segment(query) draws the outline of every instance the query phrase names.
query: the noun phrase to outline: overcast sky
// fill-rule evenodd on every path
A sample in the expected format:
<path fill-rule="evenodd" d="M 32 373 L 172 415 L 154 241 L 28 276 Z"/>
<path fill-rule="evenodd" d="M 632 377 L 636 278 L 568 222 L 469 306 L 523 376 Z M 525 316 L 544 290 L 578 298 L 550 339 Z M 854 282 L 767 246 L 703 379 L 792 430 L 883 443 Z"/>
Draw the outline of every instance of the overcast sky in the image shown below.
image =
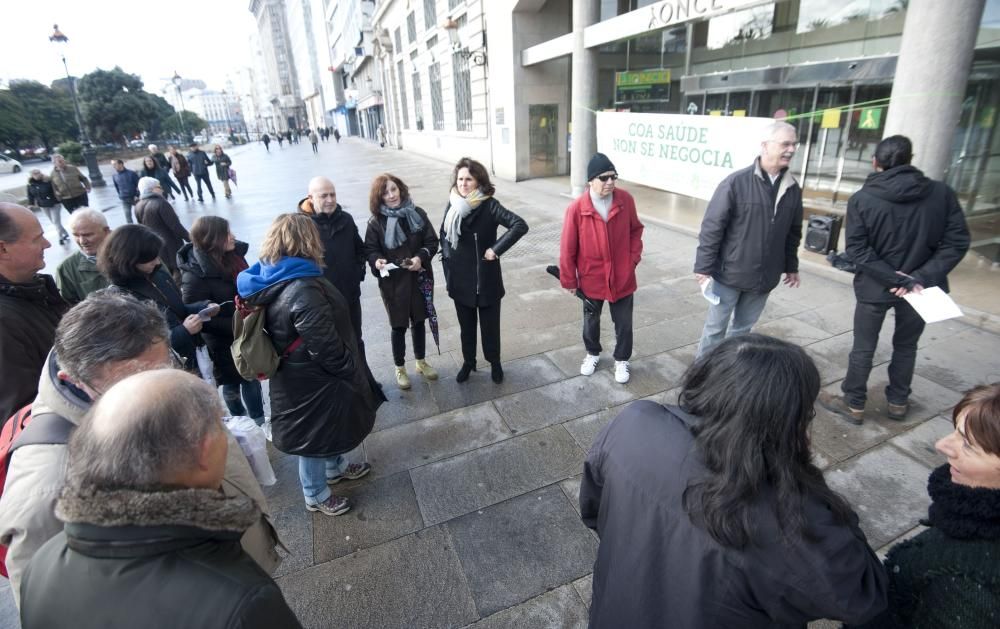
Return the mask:
<path fill-rule="evenodd" d="M 5 85 L 10 79 L 29 78 L 48 84 L 53 80 L 65 76 L 58 49 L 64 46 L 70 73 L 81 76 L 97 68 L 109 70 L 116 66 L 143 79 L 146 90 L 158 94 L 163 80 L 172 77 L 175 71 L 185 78 L 204 80 L 210 88 L 224 89 L 226 75 L 240 66 L 249 56 L 248 36 L 256 28 L 247 0 L 169 0 L 165 2 L 99 2 L 79 0 L 3 0 L 0 19 L 4 26 L 0 59 L 0 79 Z M 58 46 L 48 40 L 55 22 L 70 40 Z"/>

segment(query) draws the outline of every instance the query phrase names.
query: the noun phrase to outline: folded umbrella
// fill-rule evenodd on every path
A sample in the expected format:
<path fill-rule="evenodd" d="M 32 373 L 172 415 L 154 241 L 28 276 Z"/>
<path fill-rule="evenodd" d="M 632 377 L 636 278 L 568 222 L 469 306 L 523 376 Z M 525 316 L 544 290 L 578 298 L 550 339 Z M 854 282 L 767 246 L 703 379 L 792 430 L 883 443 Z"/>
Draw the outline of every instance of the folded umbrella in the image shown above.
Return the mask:
<path fill-rule="evenodd" d="M 425 308 L 433 339 L 440 355 L 439 330 L 438 319 L 435 307 L 433 301 L 433 276 L 424 270 L 421 270 L 418 274 L 418 284 L 421 292 L 424 298 Z"/>
<path fill-rule="evenodd" d="M 586 308 L 591 312 L 595 312 L 597 307 L 595 302 L 586 296 L 578 287 L 575 291 L 575 295 L 584 302 Z M 548 265 L 546 268 L 546 272 L 556 278 L 557 280 L 560 279 L 560 268 L 556 265 Z"/>

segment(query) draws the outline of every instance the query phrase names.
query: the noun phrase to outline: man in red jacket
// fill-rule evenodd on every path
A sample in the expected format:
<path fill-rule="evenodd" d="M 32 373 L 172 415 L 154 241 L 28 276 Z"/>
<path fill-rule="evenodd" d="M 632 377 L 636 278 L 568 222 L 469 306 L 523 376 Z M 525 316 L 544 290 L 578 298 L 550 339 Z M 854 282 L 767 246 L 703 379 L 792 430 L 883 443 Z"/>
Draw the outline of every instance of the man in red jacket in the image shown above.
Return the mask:
<path fill-rule="evenodd" d="M 633 294 L 637 287 L 635 269 L 641 259 L 643 226 L 638 218 L 633 197 L 627 192 L 616 188 L 617 172 L 609 157 L 597 152 L 588 163 L 588 191 L 572 202 L 566 211 L 560 246 L 560 282 L 566 292 L 583 298 L 583 341 L 587 351 L 580 368 L 581 375 L 593 375 L 602 349 L 600 342 L 600 319 L 604 301 L 608 301 L 615 328 L 616 344 L 614 352 L 616 382 L 625 383 L 629 381 L 629 361 L 632 352 L 633 332 L 632 324 Z"/>

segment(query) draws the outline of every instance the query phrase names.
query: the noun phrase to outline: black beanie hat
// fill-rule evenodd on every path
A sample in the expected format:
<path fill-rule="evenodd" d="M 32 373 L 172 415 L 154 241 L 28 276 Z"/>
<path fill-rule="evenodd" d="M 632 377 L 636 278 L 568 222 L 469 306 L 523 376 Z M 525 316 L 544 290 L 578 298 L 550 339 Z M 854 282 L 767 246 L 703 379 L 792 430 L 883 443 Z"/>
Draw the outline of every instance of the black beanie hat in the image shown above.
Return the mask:
<path fill-rule="evenodd" d="M 587 181 L 589 182 L 602 173 L 609 171 L 617 171 L 615 167 L 608 157 L 602 153 L 598 152 L 589 160 L 587 171 Z"/>

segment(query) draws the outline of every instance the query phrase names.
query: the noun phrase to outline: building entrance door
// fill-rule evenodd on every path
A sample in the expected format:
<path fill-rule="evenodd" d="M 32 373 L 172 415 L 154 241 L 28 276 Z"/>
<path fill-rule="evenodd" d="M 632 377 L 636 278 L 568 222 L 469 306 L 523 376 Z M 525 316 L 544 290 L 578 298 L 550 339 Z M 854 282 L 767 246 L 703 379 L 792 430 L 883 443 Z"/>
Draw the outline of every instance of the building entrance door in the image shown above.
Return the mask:
<path fill-rule="evenodd" d="M 557 125 L 558 105 L 529 105 L 529 177 L 553 177 L 558 174 L 558 150 Z"/>

